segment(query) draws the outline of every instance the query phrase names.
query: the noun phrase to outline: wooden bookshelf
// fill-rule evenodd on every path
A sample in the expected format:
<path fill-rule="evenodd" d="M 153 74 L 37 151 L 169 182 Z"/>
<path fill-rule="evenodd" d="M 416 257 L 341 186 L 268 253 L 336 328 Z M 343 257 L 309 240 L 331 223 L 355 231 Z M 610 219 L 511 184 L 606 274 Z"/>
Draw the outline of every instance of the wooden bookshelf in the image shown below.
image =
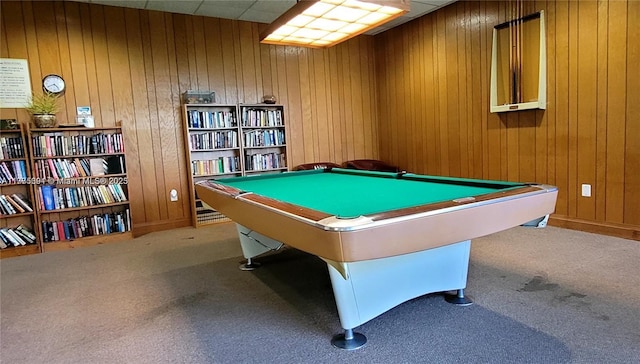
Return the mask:
<path fill-rule="evenodd" d="M 131 216 L 128 196 L 126 164 L 124 140 L 121 127 L 105 127 L 95 128 L 73 127 L 71 128 L 33 128 L 28 130 L 30 165 L 34 179 L 39 182 L 33 186 L 34 205 L 38 222 L 37 228 L 42 251 L 54 251 L 101 244 L 131 239 Z"/>
<path fill-rule="evenodd" d="M 6 204 L 4 208 L 0 210 L 0 230 L 10 229 L 12 230 L 26 228 L 35 238 L 32 242 L 25 236 L 20 240 L 24 245 L 15 246 L 5 237 L 0 246 L 6 246 L 0 250 L 0 258 L 13 257 L 38 253 L 42 252 L 41 243 L 38 233 L 38 217 L 34 205 L 34 191 L 28 151 L 25 127 L 21 124 L 19 129 L 1 130 L 0 145 L 2 149 L 0 153 L 0 164 L 4 165 L 2 169 L 9 168 L 9 172 L 13 174 L 14 180 L 0 180 L 0 204 Z M 15 200 L 14 194 L 18 195 L 28 204 L 32 211 L 30 211 Z M 21 172 L 16 172 L 17 168 L 21 168 Z M 19 207 L 14 206 L 17 202 Z"/>
<path fill-rule="evenodd" d="M 191 167 L 189 177 L 192 223 L 194 227 L 229 221 L 226 217 L 205 204 L 197 197 L 193 184 L 202 180 L 242 176 L 261 173 L 277 173 L 287 170 L 286 151 L 286 127 L 284 121 L 284 107 L 280 105 L 258 104 L 183 104 L 184 140 L 186 147 L 186 163 Z M 231 145 L 220 144 L 211 146 L 199 142 L 198 136 L 205 133 L 224 133 L 235 142 Z M 236 161 L 231 169 L 223 168 L 204 170 L 198 161 L 219 161 L 221 158 L 232 158 Z M 229 116 L 228 122 L 211 122 L 211 120 L 221 120 L 222 112 Z M 259 120 L 250 116 L 259 116 L 264 117 Z"/>

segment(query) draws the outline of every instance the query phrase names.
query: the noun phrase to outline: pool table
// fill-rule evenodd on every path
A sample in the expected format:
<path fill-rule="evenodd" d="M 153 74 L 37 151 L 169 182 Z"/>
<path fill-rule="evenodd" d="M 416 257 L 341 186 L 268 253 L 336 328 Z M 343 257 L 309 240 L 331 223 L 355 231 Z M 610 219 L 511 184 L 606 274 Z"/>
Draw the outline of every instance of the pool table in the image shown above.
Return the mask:
<path fill-rule="evenodd" d="M 401 172 L 397 173 L 328 168 L 323 169 L 203 181 L 196 183 L 196 191 L 201 200 L 236 222 L 242 249 L 247 262 L 244 269 L 253 269 L 257 264 L 253 258 L 286 245 L 317 256 L 327 263 L 343 333 L 335 336 L 331 341 L 335 346 L 346 349 L 358 348 L 366 343 L 366 337 L 353 329 L 406 301 L 433 292 L 456 292 L 448 301 L 459 304 L 471 304 L 465 294 L 471 239 L 531 222 L 544 227 L 548 215 L 554 211 L 558 188 L 547 185 L 421 175 Z"/>

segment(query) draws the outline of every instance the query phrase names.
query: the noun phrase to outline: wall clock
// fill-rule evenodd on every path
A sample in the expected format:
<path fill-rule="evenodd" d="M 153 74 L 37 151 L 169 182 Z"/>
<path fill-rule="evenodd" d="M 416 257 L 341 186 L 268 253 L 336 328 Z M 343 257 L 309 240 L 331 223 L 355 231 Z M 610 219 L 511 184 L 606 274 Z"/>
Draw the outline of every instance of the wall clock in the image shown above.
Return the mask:
<path fill-rule="evenodd" d="M 53 94 L 62 94 L 65 89 L 65 83 L 64 79 L 60 76 L 55 74 L 49 74 L 43 78 L 43 90 L 48 93 Z"/>

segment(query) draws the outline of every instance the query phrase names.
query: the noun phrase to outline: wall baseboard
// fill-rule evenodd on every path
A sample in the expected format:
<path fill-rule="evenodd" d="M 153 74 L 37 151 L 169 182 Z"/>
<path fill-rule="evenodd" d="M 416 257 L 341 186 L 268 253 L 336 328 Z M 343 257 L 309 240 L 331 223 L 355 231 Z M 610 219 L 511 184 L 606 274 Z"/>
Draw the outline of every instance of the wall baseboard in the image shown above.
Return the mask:
<path fill-rule="evenodd" d="M 135 224 L 133 228 L 133 236 L 136 237 L 147 234 L 153 232 L 167 230 L 184 227 L 191 226 L 192 222 L 190 218 L 181 218 L 183 219 L 168 220 L 156 221 L 151 223 Z"/>
<path fill-rule="evenodd" d="M 640 226 L 633 225 L 617 224 L 601 222 L 588 221 L 560 215 L 551 215 L 549 221 L 549 225 L 568 229 L 577 230 L 622 238 L 640 241 Z"/>

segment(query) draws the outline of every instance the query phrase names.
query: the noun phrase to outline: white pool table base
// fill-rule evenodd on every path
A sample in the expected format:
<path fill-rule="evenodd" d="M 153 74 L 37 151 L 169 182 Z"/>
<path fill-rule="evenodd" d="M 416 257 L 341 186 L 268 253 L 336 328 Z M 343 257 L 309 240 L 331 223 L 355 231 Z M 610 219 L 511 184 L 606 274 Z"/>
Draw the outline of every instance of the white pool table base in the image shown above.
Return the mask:
<path fill-rule="evenodd" d="M 467 279 L 470 251 L 470 240 L 407 254 L 354 262 L 339 262 L 322 258 L 327 264 L 341 325 L 345 332 L 334 337 L 331 342 L 335 346 L 342 349 L 352 350 L 363 346 L 367 340 L 363 334 L 353 332 L 353 329 L 405 302 L 430 293 L 457 291 L 446 301 L 461 306 L 471 305 L 472 301 L 464 295 Z M 254 269 L 259 265 L 251 259 L 269 251 L 279 250 L 284 244 L 237 224 L 243 254 L 248 262 L 240 267 L 244 270 Z M 390 241 L 389 244 L 402 244 L 402 241 Z"/>

